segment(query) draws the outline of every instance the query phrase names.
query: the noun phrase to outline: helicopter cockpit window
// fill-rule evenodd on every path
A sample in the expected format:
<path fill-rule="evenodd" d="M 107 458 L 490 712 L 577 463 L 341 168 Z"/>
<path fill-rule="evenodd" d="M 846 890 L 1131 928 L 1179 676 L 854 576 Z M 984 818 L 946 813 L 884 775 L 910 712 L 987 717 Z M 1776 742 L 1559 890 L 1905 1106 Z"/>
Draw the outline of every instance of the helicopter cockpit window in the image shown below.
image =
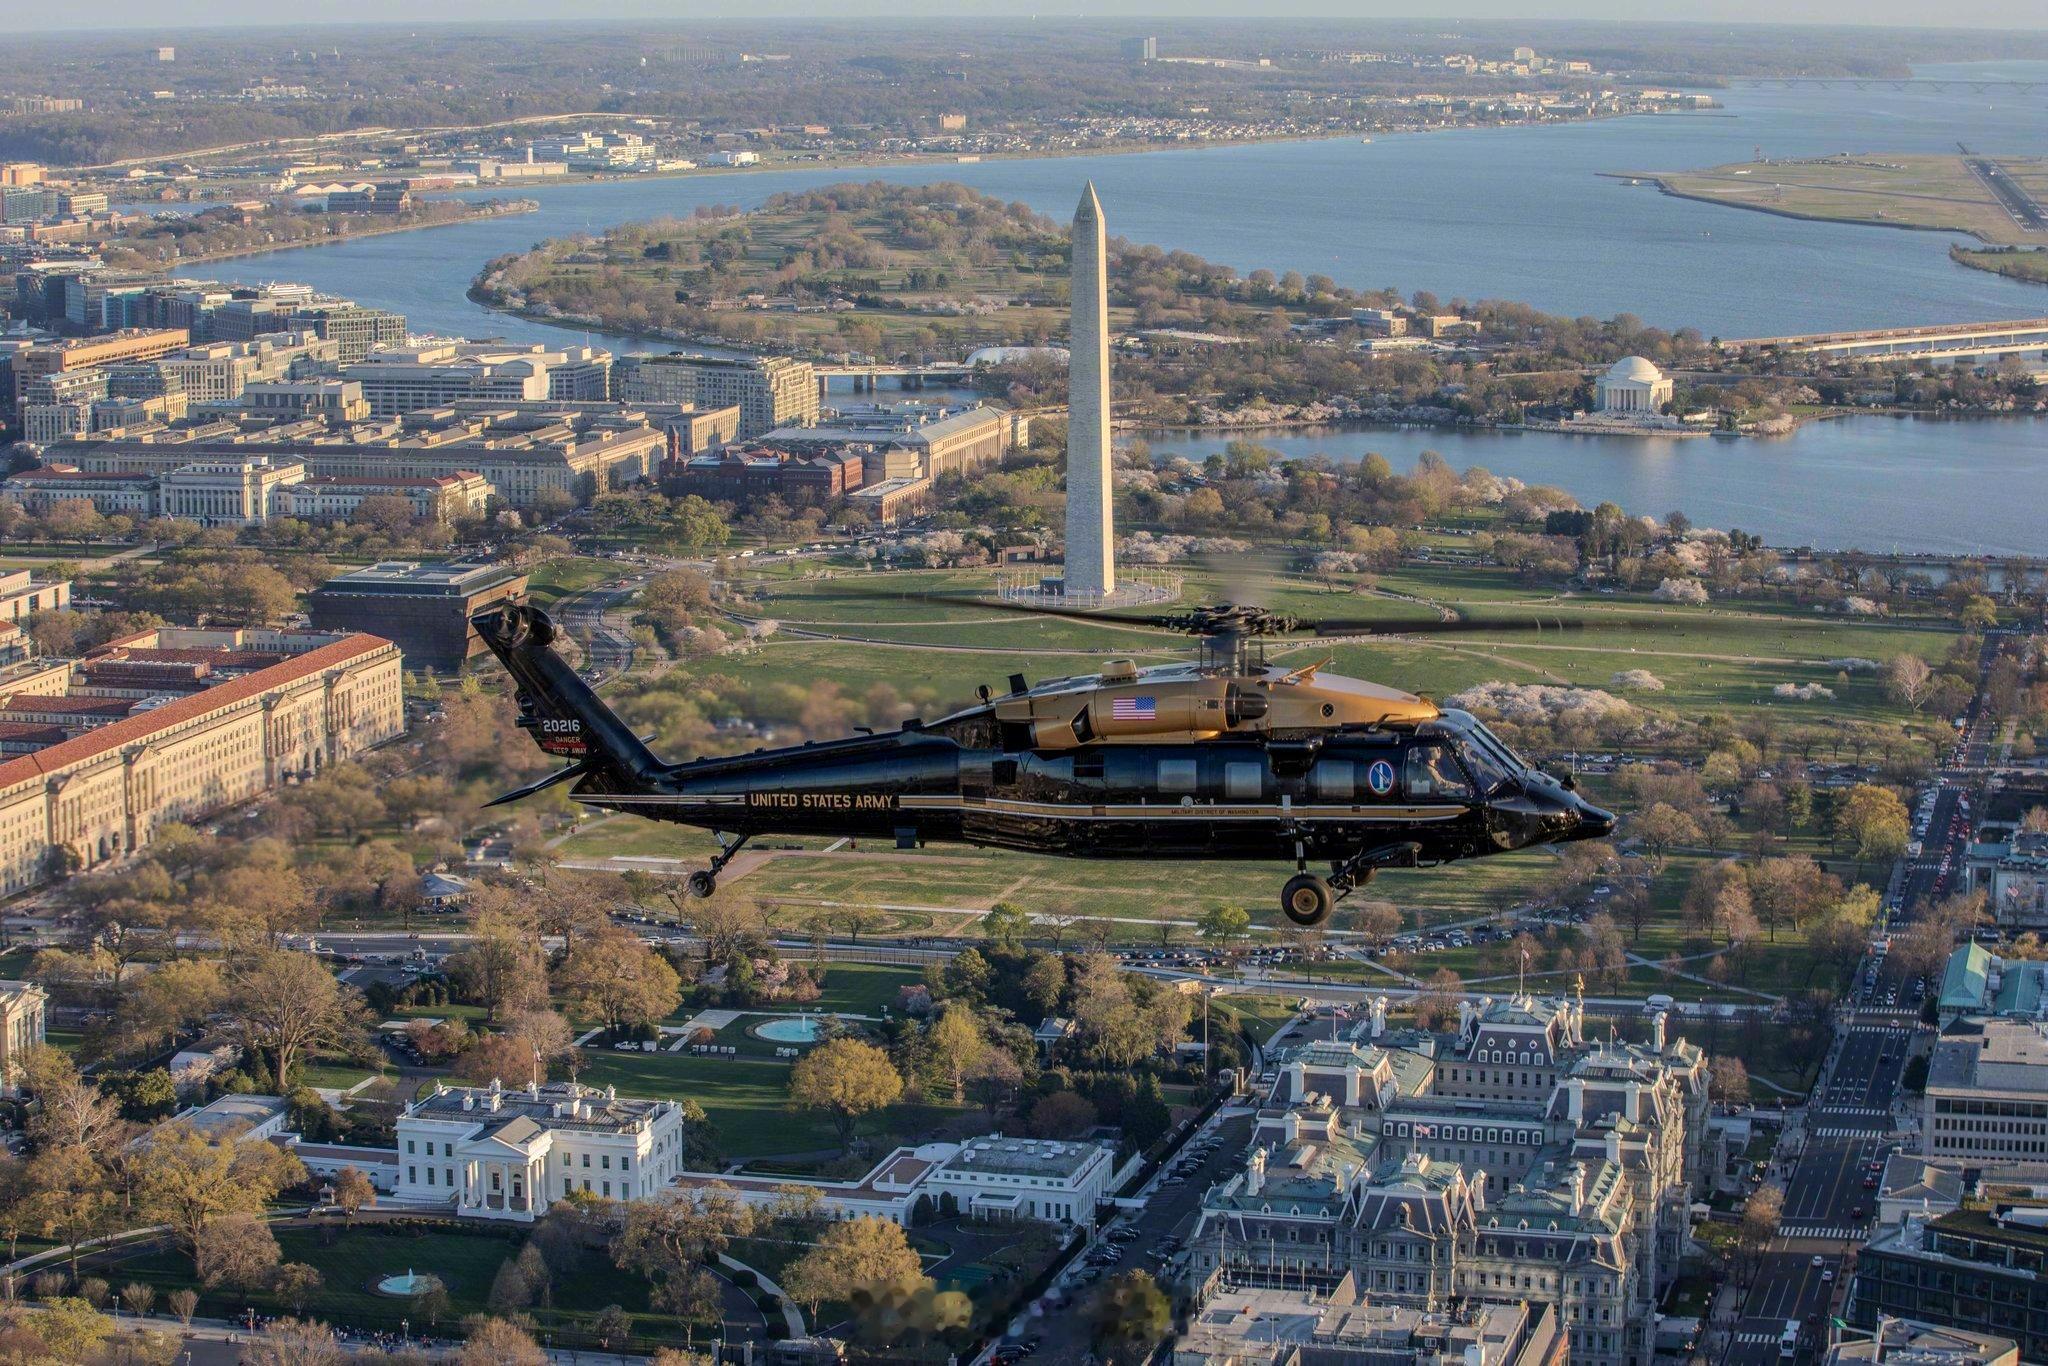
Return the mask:
<path fill-rule="evenodd" d="M 1513 773 L 1490 747 L 1480 742 L 1477 737 L 1467 735 L 1460 745 L 1462 755 L 1482 793 L 1490 795 L 1508 782 Z"/>
<path fill-rule="evenodd" d="M 1405 787 L 1409 800 L 1440 799 L 1470 801 L 1473 795 L 1470 783 L 1447 746 L 1422 744 L 1411 747 L 1407 752 L 1405 763 Z"/>

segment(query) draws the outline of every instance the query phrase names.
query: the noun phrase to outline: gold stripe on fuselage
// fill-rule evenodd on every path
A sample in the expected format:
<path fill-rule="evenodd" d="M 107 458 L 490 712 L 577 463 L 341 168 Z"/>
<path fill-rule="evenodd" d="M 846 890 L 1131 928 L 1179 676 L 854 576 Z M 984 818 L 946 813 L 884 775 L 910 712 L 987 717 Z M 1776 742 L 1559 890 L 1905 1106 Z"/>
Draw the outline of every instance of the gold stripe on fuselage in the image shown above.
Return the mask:
<path fill-rule="evenodd" d="M 1449 820 L 1464 814 L 1469 809 L 1461 805 L 1419 806 L 1412 805 L 1266 804 L 1179 805 L 1135 803 L 1039 802 L 1000 798 L 966 799 L 957 795 L 903 795 L 897 798 L 897 805 L 888 809 L 909 812 L 992 812 L 1057 819 L 1116 820 L 1204 819 L 1213 820 L 1327 820 L 1365 822 Z M 655 794 L 594 794 L 574 799 L 592 806 L 681 805 L 734 806 L 757 810 L 774 809 L 748 800 L 757 793 L 673 795 Z"/>

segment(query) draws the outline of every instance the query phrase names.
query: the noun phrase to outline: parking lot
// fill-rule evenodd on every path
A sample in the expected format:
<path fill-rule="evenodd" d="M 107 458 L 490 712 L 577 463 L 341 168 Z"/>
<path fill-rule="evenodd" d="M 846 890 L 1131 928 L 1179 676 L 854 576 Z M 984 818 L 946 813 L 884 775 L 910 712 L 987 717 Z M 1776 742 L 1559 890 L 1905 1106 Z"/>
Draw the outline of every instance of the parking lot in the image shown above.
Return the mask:
<path fill-rule="evenodd" d="M 1129 1270 L 1143 1270 L 1162 1280 L 1176 1273 L 1205 1191 L 1240 1171 L 1254 1122 L 1248 1114 L 1215 1121 L 1195 1137 L 1156 1177 L 1147 1190 L 1143 1209 L 1126 1212 L 1099 1230 L 1095 1245 L 1073 1264 L 1028 1316 L 1022 1332 L 1012 1336 L 993 1358 L 996 1362 L 1044 1362 L 1070 1366 L 1083 1360 L 1091 1350 L 1088 1305 L 1106 1279 Z"/>

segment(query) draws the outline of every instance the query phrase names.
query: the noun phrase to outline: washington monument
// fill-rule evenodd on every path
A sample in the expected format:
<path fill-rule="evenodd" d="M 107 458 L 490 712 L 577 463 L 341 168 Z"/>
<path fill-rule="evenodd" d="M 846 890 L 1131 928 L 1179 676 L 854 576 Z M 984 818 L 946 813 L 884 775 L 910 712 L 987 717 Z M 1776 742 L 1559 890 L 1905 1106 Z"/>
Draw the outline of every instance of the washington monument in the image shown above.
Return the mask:
<path fill-rule="evenodd" d="M 1066 530 L 1062 590 L 1065 596 L 1104 600 L 1116 591 L 1111 460 L 1106 229 L 1101 205 L 1091 180 L 1083 193 L 1072 224 L 1072 256 Z"/>

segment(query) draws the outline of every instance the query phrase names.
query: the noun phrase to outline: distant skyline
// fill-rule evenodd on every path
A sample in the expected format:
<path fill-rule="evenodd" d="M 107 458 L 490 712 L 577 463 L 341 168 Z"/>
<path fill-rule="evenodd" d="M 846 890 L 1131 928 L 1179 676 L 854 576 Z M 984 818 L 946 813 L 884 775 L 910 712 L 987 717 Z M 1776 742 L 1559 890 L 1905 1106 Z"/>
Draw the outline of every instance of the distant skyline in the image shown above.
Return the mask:
<path fill-rule="evenodd" d="M 702 0 L 615 0 L 595 16 L 610 21 L 745 21 L 970 20 L 979 15 L 1008 22 L 1029 18 L 1134 21 L 1156 19 L 1163 29 L 1185 20 L 1327 19 L 1336 22 L 1580 21 L 1814 24 L 1849 26 L 2048 29 L 2048 7 L 2035 0 L 1985 0 L 1969 7 L 1933 9 L 1917 0 L 1697 0 L 1682 11 L 1647 16 L 1636 0 L 1455 0 L 1445 13 L 1419 13 L 1417 0 L 1184 0 L 1163 14 L 1160 0 L 1094 0 L 1037 6 L 974 0 Z M 87 9 L 14 0 L 7 27 L 14 32 L 141 30 L 162 34 L 188 28 L 289 26 L 295 24 L 372 24 L 564 21 L 564 11 L 552 0 L 443 0 L 427 8 L 412 0 L 105 0 Z"/>

